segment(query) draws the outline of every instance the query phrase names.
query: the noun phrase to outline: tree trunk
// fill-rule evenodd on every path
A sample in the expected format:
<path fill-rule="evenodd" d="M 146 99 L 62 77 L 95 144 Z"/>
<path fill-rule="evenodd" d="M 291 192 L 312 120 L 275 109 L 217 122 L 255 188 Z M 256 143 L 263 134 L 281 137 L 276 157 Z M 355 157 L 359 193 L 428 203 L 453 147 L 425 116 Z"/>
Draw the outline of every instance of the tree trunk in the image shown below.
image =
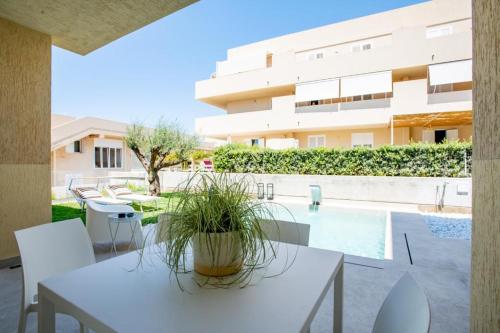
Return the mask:
<path fill-rule="evenodd" d="M 149 170 L 148 174 L 149 190 L 149 194 L 153 196 L 160 196 L 161 192 L 160 187 L 160 181 L 159 177 L 158 172 L 157 170 Z"/>

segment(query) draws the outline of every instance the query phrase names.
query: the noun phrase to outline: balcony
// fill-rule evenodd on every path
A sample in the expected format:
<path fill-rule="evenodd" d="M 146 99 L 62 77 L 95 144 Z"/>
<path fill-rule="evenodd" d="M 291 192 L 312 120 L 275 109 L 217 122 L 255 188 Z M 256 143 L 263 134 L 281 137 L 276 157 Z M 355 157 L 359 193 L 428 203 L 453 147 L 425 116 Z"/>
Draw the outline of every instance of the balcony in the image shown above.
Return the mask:
<path fill-rule="evenodd" d="M 468 90 L 431 94 L 427 94 L 427 79 L 393 82 L 393 98 L 357 101 L 346 103 L 327 104 L 301 107 L 295 107 L 295 95 L 272 98 L 272 107 L 268 110 L 224 115 L 212 117 L 196 118 L 196 131 L 199 135 L 212 137 L 225 138 L 231 135 L 236 136 L 240 135 L 274 133 L 279 132 L 294 132 L 311 130 L 373 127 L 389 126 L 390 114 L 397 115 L 428 114 L 436 113 L 472 111 L 472 91 Z"/>
<path fill-rule="evenodd" d="M 265 68 L 213 78 L 196 82 L 196 99 L 215 105 L 220 105 L 245 96 L 258 96 L 277 89 L 286 89 L 292 92 L 296 83 L 366 73 L 425 65 L 470 58 L 472 57 L 472 40 L 470 32 L 460 33 L 433 39 L 426 39 L 424 27 L 394 31 L 391 45 L 356 53 L 340 54 L 313 61 L 297 62 L 294 52 L 273 55 L 273 67 Z"/>
<path fill-rule="evenodd" d="M 358 109 L 352 107 L 359 102 L 348 103 L 351 109 L 347 111 L 342 111 L 344 105 L 340 104 L 318 106 L 320 109 L 314 110 L 317 106 L 311 107 L 312 112 L 295 108 L 294 96 L 273 97 L 272 109 L 268 110 L 199 118 L 196 119 L 195 128 L 198 135 L 211 137 L 222 138 L 230 136 L 253 134 L 260 134 L 280 132 L 292 132 L 325 129 L 360 128 L 388 126 L 390 118 L 390 109 L 385 107 L 367 109 L 362 100 Z"/>
<path fill-rule="evenodd" d="M 351 111 L 353 110 L 376 109 L 383 109 L 390 108 L 391 104 L 391 98 L 387 98 L 385 99 L 366 100 L 343 103 L 339 103 L 318 105 L 304 106 L 300 107 L 296 107 L 295 111 L 296 113 L 327 112 Z"/>
<path fill-rule="evenodd" d="M 471 103 L 472 99 L 472 90 L 465 90 L 463 91 L 455 91 L 439 93 L 429 94 L 428 97 L 428 104 L 431 105 L 437 104 L 454 103 L 460 103 L 464 102 L 467 103 Z"/>
<path fill-rule="evenodd" d="M 470 111 L 472 110 L 472 91 L 470 90 L 448 92 L 432 94 L 427 94 L 427 78 L 420 80 L 414 80 L 410 81 L 394 82 L 394 96 L 391 108 L 394 115 L 407 114 L 432 113 Z"/>

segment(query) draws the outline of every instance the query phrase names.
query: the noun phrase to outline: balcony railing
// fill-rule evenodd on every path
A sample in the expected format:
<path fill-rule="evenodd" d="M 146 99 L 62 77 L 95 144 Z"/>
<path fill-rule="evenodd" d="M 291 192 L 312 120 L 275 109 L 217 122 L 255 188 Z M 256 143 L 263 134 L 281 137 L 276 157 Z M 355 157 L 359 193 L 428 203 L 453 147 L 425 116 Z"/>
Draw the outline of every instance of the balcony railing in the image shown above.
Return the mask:
<path fill-rule="evenodd" d="M 393 37 L 393 44 L 375 48 L 369 51 L 347 54 L 340 54 L 313 61 L 297 62 L 294 52 L 279 54 L 273 57 L 273 66 L 269 68 L 264 68 L 227 76 L 218 76 L 212 79 L 196 82 L 196 98 L 202 100 L 220 96 L 222 105 L 224 103 L 224 95 L 244 92 L 259 91 L 263 89 L 274 89 L 285 86 L 293 86 L 298 82 L 303 82 L 388 70 L 395 68 L 402 68 L 428 65 L 432 57 L 436 63 L 472 58 L 472 38 L 470 32 L 463 32 L 441 38 L 425 39 L 425 28 L 419 30 L 415 28 L 396 33 Z"/>
<path fill-rule="evenodd" d="M 391 107 L 391 98 L 384 98 L 382 99 L 364 100 L 358 101 L 339 103 L 327 104 L 304 106 L 296 107 L 295 110 L 296 113 L 329 112 L 350 111 L 355 110 L 378 109 L 383 109 Z"/>
<path fill-rule="evenodd" d="M 448 103 L 461 102 L 472 101 L 472 90 L 464 90 L 462 91 L 456 91 L 437 93 L 432 94 L 428 94 L 428 104 L 435 104 Z"/>

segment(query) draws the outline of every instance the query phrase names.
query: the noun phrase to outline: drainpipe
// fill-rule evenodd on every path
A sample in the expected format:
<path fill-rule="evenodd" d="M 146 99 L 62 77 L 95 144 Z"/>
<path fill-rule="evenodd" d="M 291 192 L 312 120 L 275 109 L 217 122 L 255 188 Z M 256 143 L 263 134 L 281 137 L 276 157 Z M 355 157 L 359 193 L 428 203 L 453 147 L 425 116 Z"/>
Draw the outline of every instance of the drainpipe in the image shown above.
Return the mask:
<path fill-rule="evenodd" d="M 390 121 L 391 127 L 391 145 L 394 145 L 394 126 L 393 115 L 391 112 L 391 123 Z"/>

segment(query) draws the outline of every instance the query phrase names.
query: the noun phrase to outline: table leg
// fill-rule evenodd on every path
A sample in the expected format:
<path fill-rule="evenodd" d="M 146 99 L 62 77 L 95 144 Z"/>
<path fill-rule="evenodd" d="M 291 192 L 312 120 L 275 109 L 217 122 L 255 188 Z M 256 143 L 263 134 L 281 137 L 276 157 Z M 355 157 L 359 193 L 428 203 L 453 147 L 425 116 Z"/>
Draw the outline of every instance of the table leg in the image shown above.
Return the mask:
<path fill-rule="evenodd" d="M 129 244 L 128 250 L 130 251 L 130 249 L 133 241 L 137 251 L 139 248 L 135 235 L 137 227 L 138 221 L 134 219 L 130 221 L 131 237 Z"/>
<path fill-rule="evenodd" d="M 39 292 L 38 299 L 38 333 L 55 333 L 55 309 L 54 304 L 47 299 L 43 294 Z M 38 289 L 40 290 L 40 286 Z"/>
<path fill-rule="evenodd" d="M 343 285 L 344 265 L 342 261 L 342 264 L 334 279 L 334 289 L 333 291 L 334 295 L 333 326 L 333 333 L 341 333 L 343 324 L 342 322 L 343 318 L 343 294 L 344 290 Z"/>
<path fill-rule="evenodd" d="M 110 234 L 112 242 L 112 247 L 110 251 L 111 255 L 112 254 L 114 250 L 115 256 L 117 256 L 116 238 L 117 236 L 118 228 L 120 224 L 121 223 L 116 223 L 116 227 L 114 235 L 113 234 L 111 226 L 111 222 L 108 221 L 109 231 L 110 229 Z"/>

